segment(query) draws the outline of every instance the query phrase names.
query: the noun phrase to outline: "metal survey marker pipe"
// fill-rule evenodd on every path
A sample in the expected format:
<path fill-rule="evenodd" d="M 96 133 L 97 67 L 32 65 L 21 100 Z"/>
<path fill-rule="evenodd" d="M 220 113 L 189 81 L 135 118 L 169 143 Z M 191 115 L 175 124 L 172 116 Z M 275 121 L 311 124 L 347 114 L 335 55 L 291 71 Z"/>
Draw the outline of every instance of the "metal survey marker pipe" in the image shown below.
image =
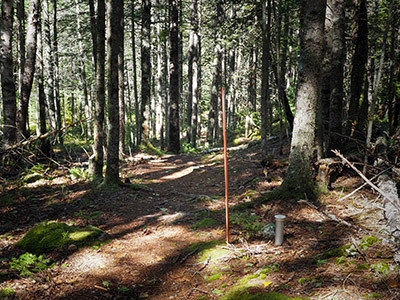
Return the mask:
<path fill-rule="evenodd" d="M 284 221 L 286 217 L 287 216 L 281 215 L 275 215 L 275 224 L 276 222 L 275 229 L 275 245 L 279 246 L 280 245 L 281 245 L 283 241 L 284 231 Z"/>

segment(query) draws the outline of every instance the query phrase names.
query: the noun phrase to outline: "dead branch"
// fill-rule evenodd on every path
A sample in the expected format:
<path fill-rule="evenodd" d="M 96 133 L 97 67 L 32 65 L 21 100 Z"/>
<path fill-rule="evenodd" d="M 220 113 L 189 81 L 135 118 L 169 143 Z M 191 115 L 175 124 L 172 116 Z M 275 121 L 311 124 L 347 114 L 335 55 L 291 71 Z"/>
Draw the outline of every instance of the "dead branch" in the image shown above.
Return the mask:
<path fill-rule="evenodd" d="M 338 151 L 336 150 L 332 150 L 333 153 L 339 157 L 347 164 L 367 183 L 375 190 L 385 198 L 399 211 L 400 211 L 400 206 L 395 200 L 391 198 L 391 196 L 384 192 L 384 191 L 374 184 L 360 171 L 350 162 Z"/>
<path fill-rule="evenodd" d="M 350 193 L 345 196 L 342 197 L 337 200 L 337 201 L 341 201 L 346 199 L 350 197 L 360 190 L 369 183 L 366 182 L 360 186 Z M 390 168 L 386 168 L 388 169 L 385 169 L 376 175 L 372 177 L 370 181 L 374 180 L 375 179 L 386 172 L 390 170 Z"/>
<path fill-rule="evenodd" d="M 80 123 L 88 120 L 89 119 L 84 119 L 79 121 L 78 121 L 65 126 L 61 128 L 51 132 L 48 132 L 39 136 L 34 137 L 30 139 L 20 142 L 9 147 L 8 147 L 0 152 L 0 155 L 7 152 L 14 150 L 27 145 L 31 143 L 40 139 L 44 139 L 50 136 L 57 134 L 62 131 L 63 131 Z"/>

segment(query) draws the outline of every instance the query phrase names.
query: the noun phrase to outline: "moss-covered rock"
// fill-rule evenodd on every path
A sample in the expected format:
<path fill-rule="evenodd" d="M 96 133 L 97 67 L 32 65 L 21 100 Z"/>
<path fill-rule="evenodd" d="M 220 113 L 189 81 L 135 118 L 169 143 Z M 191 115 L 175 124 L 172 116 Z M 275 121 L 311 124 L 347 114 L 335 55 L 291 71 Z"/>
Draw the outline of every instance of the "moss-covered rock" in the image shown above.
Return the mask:
<path fill-rule="evenodd" d="M 43 253 L 55 249 L 61 249 L 69 245 L 73 244 L 79 247 L 98 244 L 101 242 L 97 239 L 103 231 L 93 226 L 82 227 L 70 226 L 64 223 L 49 223 L 47 224 L 41 224 L 28 231 L 23 238 L 16 243 L 17 246 L 28 252 L 35 253 Z"/>

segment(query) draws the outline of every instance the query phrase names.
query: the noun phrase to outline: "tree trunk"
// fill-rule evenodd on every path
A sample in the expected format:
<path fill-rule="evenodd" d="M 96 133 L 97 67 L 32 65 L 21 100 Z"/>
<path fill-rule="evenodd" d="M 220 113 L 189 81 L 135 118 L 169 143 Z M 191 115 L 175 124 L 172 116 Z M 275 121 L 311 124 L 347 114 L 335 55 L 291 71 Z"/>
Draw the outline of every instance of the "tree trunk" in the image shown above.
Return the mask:
<path fill-rule="evenodd" d="M 29 132 L 27 128 L 28 114 L 28 106 L 34 77 L 35 69 L 37 42 L 38 25 L 40 20 L 40 0 L 32 0 L 30 4 L 27 32 L 26 47 L 27 52 L 26 55 L 26 60 L 24 68 L 24 76 L 22 84 L 22 88 L 17 113 L 17 134 L 20 139 L 29 137 Z"/>
<path fill-rule="evenodd" d="M 331 150 L 335 149 L 340 151 L 342 143 L 342 139 L 340 135 L 342 134 L 343 110 L 344 80 L 345 48 L 345 5 L 344 0 L 335 0 L 332 4 L 333 19 L 332 38 L 332 75 L 330 78 L 331 87 L 329 117 L 329 137 L 325 155 L 327 156 L 331 156 Z"/>
<path fill-rule="evenodd" d="M 4 119 L 3 134 L 3 142 L 5 147 L 15 144 L 16 140 L 16 89 L 13 74 L 13 65 L 12 42 L 13 16 L 13 0 L 3 0 L 1 10 L 0 31 L 0 69 L 2 93 L 3 105 L 3 115 Z"/>
<path fill-rule="evenodd" d="M 261 95 L 261 129 L 262 151 L 264 159 L 266 155 L 266 148 L 267 136 L 271 134 L 272 126 L 271 100 L 269 98 L 269 79 L 270 57 L 270 53 L 271 15 L 271 2 L 272 1 L 268 0 L 261 1 L 262 20 L 261 24 L 262 30 L 262 72 Z"/>
<path fill-rule="evenodd" d="M 58 41 L 57 18 L 57 0 L 53 0 L 53 43 L 54 65 L 54 91 L 56 110 L 56 124 L 58 131 L 62 126 L 62 120 L 60 92 L 59 83 L 59 64 L 58 45 Z M 58 135 L 59 144 L 63 144 L 63 134 L 61 131 Z"/>
<path fill-rule="evenodd" d="M 107 47 L 108 84 L 108 124 L 107 155 L 107 165 L 104 184 L 109 185 L 119 184 L 119 92 L 118 59 L 122 46 L 123 36 L 122 38 L 123 30 L 121 27 L 121 20 L 123 16 L 123 0 L 108 0 L 108 10 L 109 26 L 107 34 Z"/>
<path fill-rule="evenodd" d="M 18 95 L 22 95 L 22 83 L 24 74 L 25 58 L 26 47 L 25 40 L 26 36 L 25 35 L 26 18 L 25 7 L 25 1 L 23 0 L 17 0 L 16 9 L 17 7 L 17 18 L 18 24 L 17 22 L 18 34 L 18 45 L 17 49 L 18 53 L 18 66 L 19 64 L 18 73 Z"/>
<path fill-rule="evenodd" d="M 150 104 L 151 90 L 151 58 L 150 54 L 151 50 L 150 46 L 151 40 L 151 0 L 142 0 L 142 12 L 141 53 L 141 68 L 142 72 L 141 91 L 140 116 L 139 114 L 140 121 L 137 125 L 139 129 L 138 141 L 138 145 L 142 144 L 142 140 L 145 139 L 145 135 L 147 135 L 147 131 L 145 128 L 145 114 L 146 106 Z"/>
<path fill-rule="evenodd" d="M 332 68 L 333 64 L 332 55 L 332 39 L 333 15 L 332 8 L 333 0 L 328 0 L 328 4 L 326 9 L 323 45 L 322 70 L 321 75 L 321 86 L 319 100 L 317 105 L 318 109 L 317 118 L 317 134 L 318 144 L 317 159 L 319 160 L 323 158 L 325 153 L 326 153 L 329 127 L 329 113 L 331 89 L 330 79 L 332 75 Z"/>
<path fill-rule="evenodd" d="M 94 117 L 94 135 L 93 154 L 89 162 L 90 164 L 89 170 L 93 177 L 102 178 L 103 176 L 103 166 L 104 156 L 103 147 L 105 139 L 104 132 L 105 97 L 105 20 L 105 0 L 97 0 L 97 13 L 96 36 L 96 45 L 97 43 L 96 52 L 97 50 L 96 57 L 96 95 Z"/>
<path fill-rule="evenodd" d="M 136 1 L 132 0 L 131 7 L 131 31 L 132 53 L 133 75 L 133 88 L 134 96 L 135 118 L 135 136 L 136 140 L 135 141 L 136 145 L 139 145 L 139 140 L 140 140 L 139 136 L 141 132 L 139 128 L 140 120 L 138 92 L 137 83 L 137 75 L 136 52 L 135 29 L 135 2 Z"/>
<path fill-rule="evenodd" d="M 356 125 L 358 114 L 360 97 L 362 93 L 363 85 L 365 81 L 368 56 L 368 33 L 367 10 L 366 0 L 354 0 L 355 11 L 354 14 L 355 30 L 353 34 L 354 53 L 353 53 L 351 66 L 352 66 L 351 74 L 350 95 L 350 99 L 347 122 L 347 134 L 352 133 L 357 125 Z"/>
<path fill-rule="evenodd" d="M 125 152 L 125 112 L 126 114 L 125 107 L 125 93 L 124 64 L 124 17 L 122 17 L 120 21 L 121 23 L 122 34 L 121 35 L 122 41 L 120 44 L 121 49 L 120 50 L 118 60 L 118 65 L 119 87 L 119 114 L 120 118 L 119 143 L 119 149 L 120 157 L 122 158 Z"/>
<path fill-rule="evenodd" d="M 75 0 L 76 9 L 77 27 L 77 31 L 79 51 L 78 59 L 80 80 L 80 86 L 83 91 L 84 103 L 84 109 L 86 118 L 86 122 L 87 136 L 89 139 L 92 135 L 91 132 L 90 109 L 88 94 L 87 79 L 85 63 L 85 56 L 84 52 L 83 45 L 82 29 L 80 21 L 80 12 L 79 1 Z"/>
<path fill-rule="evenodd" d="M 320 76 L 322 49 L 322 45 L 324 30 L 324 21 L 326 5 L 326 0 L 310 1 L 302 0 L 300 43 L 300 65 L 298 77 L 298 87 L 296 99 L 296 112 L 294 122 L 293 134 L 289 159 L 289 166 L 287 175 L 281 187 L 282 192 L 286 191 L 288 196 L 292 198 L 302 197 L 306 194 L 308 198 L 314 198 L 314 187 L 312 175 L 312 158 L 314 147 L 314 137 L 316 109 L 319 91 Z"/>
<path fill-rule="evenodd" d="M 47 115 L 48 113 L 49 126 L 52 131 L 56 129 L 56 110 L 54 98 L 54 53 L 52 45 L 51 34 L 51 28 L 50 26 L 51 22 L 49 6 L 49 0 L 44 0 L 43 3 L 44 32 L 45 46 L 45 55 L 44 59 L 46 80 L 45 90 L 46 94 L 46 98 L 48 110 Z"/>
<path fill-rule="evenodd" d="M 170 12 L 170 72 L 169 70 L 170 78 L 170 84 L 169 97 L 170 101 L 169 108 L 169 136 L 168 151 L 175 153 L 179 153 L 180 149 L 180 140 L 179 117 L 180 84 L 179 81 L 179 31 L 178 24 L 179 20 L 178 15 L 178 0 L 169 0 Z"/>
<path fill-rule="evenodd" d="M 163 99 L 163 73 L 162 75 L 163 69 L 163 60 L 162 37 L 162 23 L 158 21 L 156 30 L 157 32 L 157 102 L 157 128 L 156 128 L 160 135 L 160 147 L 162 151 L 165 145 L 163 128 L 164 120 L 164 111 L 165 111 Z M 162 10 L 159 14 L 159 18 L 162 19 Z M 157 1 L 157 5 L 159 5 L 159 1 Z"/>
<path fill-rule="evenodd" d="M 44 85 L 44 73 L 43 50 L 43 45 L 42 26 L 40 22 L 38 32 L 37 67 L 36 75 L 38 86 L 38 94 L 39 126 L 39 135 L 43 135 L 47 132 L 46 119 L 46 99 Z M 40 149 L 43 155 L 47 157 L 51 157 L 51 151 L 50 153 L 51 147 L 50 142 L 48 138 L 40 139 Z"/>

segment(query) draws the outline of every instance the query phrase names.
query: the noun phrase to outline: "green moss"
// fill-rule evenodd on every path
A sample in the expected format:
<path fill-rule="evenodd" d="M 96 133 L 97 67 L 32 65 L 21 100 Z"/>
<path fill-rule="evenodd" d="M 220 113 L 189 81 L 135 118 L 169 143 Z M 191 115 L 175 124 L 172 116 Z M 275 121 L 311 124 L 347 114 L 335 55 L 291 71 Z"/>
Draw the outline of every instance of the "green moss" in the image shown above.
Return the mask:
<path fill-rule="evenodd" d="M 195 223 L 191 228 L 192 230 L 196 230 L 200 228 L 207 228 L 215 226 L 217 223 L 217 221 L 216 220 L 212 218 L 207 217 Z"/>
<path fill-rule="evenodd" d="M 162 156 L 163 154 L 160 150 L 154 147 L 151 142 L 147 142 L 146 144 L 141 147 L 143 151 L 151 155 Z"/>
<path fill-rule="evenodd" d="M 228 255 L 232 252 L 231 251 L 227 249 L 219 248 L 213 247 L 215 248 L 208 249 L 201 252 L 201 255 L 199 259 L 199 263 L 200 262 L 207 260 L 209 256 L 211 260 L 220 258 L 224 256 Z"/>
<path fill-rule="evenodd" d="M 326 259 L 334 257 L 339 257 L 343 256 L 345 257 L 353 255 L 356 251 L 356 249 L 353 249 L 352 244 L 350 244 L 337 248 L 333 248 L 329 250 L 322 255 L 322 259 Z"/>
<path fill-rule="evenodd" d="M 219 280 L 221 277 L 223 273 L 224 272 L 221 272 L 208 276 L 205 277 L 205 281 L 207 282 L 216 281 L 214 280 Z"/>
<path fill-rule="evenodd" d="M 70 226 L 64 223 L 51 223 L 47 224 L 41 224 L 29 230 L 21 240 L 16 243 L 17 246 L 29 252 L 36 253 L 41 253 L 55 249 L 61 249 L 70 244 L 74 244 L 79 247 L 96 244 L 100 242 L 96 239 L 102 232 L 100 229 L 90 226 L 82 228 L 75 226 Z"/>
<path fill-rule="evenodd" d="M 236 286 L 228 291 L 225 296 L 220 299 L 223 300 L 306 300 L 306 298 L 292 298 L 276 292 L 263 293 L 251 294 L 247 291 L 250 286 Z"/>

